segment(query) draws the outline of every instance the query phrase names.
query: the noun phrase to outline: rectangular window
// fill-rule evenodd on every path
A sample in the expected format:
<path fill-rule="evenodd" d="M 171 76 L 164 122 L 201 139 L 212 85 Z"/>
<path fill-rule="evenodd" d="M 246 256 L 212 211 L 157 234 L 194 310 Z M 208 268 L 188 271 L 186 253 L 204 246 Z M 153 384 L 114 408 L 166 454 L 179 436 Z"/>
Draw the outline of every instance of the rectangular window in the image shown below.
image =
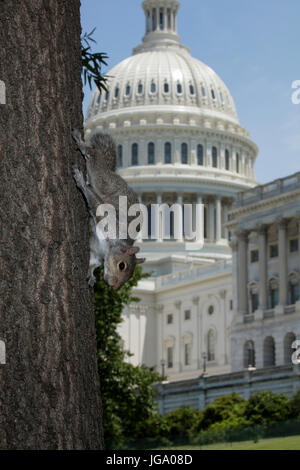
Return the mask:
<path fill-rule="evenodd" d="M 278 289 L 271 289 L 270 294 L 270 304 L 271 308 L 275 308 L 278 304 L 278 293 L 279 295 Z"/>
<path fill-rule="evenodd" d="M 273 244 L 275 245 L 270 245 L 270 258 L 278 257 L 278 244 Z"/>
<path fill-rule="evenodd" d="M 293 239 L 291 240 L 290 241 L 290 252 L 297 252 L 299 248 L 299 246 L 298 239 Z"/>
<path fill-rule="evenodd" d="M 185 365 L 187 366 L 191 365 L 191 344 L 185 344 Z"/>
<path fill-rule="evenodd" d="M 191 318 L 191 312 L 190 310 L 186 310 L 184 313 L 184 319 L 186 320 L 190 320 Z"/>
<path fill-rule="evenodd" d="M 259 261 L 259 251 L 257 250 L 252 250 L 251 253 L 250 257 L 251 259 L 251 263 L 254 263 Z"/>
<path fill-rule="evenodd" d="M 173 314 L 168 314 L 167 317 L 167 324 L 172 324 L 173 322 Z"/>
<path fill-rule="evenodd" d="M 257 293 L 252 293 L 251 296 L 251 312 L 254 313 L 257 309 L 258 311 L 259 303 L 259 297 Z"/>
<path fill-rule="evenodd" d="M 167 366 L 168 368 L 172 368 L 173 366 L 173 347 L 168 347 L 167 350 Z"/>

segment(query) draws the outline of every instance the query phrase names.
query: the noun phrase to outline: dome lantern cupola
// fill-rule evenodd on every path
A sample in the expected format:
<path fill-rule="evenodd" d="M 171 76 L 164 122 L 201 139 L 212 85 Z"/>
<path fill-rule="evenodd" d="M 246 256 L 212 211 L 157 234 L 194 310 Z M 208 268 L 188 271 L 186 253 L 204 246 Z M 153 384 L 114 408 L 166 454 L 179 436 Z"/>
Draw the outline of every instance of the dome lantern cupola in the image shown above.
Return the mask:
<path fill-rule="evenodd" d="M 180 6 L 179 1 L 173 0 L 145 0 L 142 5 L 146 16 L 146 33 L 143 39 L 143 43 L 168 40 L 172 40 L 179 43 L 179 37 L 177 33 L 177 13 Z"/>

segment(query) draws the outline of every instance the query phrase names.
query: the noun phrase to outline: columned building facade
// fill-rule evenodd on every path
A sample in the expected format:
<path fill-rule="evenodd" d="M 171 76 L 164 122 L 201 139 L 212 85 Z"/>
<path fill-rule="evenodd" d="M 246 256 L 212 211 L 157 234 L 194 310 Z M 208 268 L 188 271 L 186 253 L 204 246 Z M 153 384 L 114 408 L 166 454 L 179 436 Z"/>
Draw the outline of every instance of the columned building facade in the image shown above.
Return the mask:
<path fill-rule="evenodd" d="M 232 366 L 234 371 L 250 365 L 258 368 L 279 365 L 290 364 L 293 352 L 292 344 L 300 334 L 300 184 L 300 172 L 240 194 L 230 216 L 230 220 L 226 226 L 235 234 L 232 241 L 233 257 L 233 268 L 236 287 L 236 313 L 232 330 Z"/>

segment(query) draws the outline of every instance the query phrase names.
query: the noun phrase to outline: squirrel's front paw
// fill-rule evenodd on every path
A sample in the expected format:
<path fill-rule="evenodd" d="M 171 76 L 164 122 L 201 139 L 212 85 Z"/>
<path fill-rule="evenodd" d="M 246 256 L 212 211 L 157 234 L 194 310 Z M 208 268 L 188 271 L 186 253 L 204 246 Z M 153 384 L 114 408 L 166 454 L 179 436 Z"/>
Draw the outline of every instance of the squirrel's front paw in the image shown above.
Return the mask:
<path fill-rule="evenodd" d="M 72 132 L 72 136 L 74 140 L 75 140 L 77 144 L 79 144 L 81 140 L 81 134 L 79 130 L 77 129 L 73 129 Z"/>
<path fill-rule="evenodd" d="M 95 283 L 95 279 L 96 280 L 94 276 L 92 274 L 88 279 L 88 285 L 91 287 L 93 287 Z"/>
<path fill-rule="evenodd" d="M 73 165 L 72 168 L 73 172 L 73 176 L 76 183 L 79 188 L 83 188 L 85 185 L 85 181 L 82 173 L 78 168 L 77 166 Z"/>

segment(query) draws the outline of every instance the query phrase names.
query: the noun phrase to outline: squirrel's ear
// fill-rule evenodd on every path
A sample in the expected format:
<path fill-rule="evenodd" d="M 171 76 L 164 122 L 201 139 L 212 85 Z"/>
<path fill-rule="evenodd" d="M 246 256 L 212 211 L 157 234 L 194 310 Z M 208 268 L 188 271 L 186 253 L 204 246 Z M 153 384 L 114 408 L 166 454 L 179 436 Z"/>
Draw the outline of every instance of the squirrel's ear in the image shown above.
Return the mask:
<path fill-rule="evenodd" d="M 147 260 L 144 258 L 137 258 L 136 260 L 136 264 L 141 264 L 145 262 Z"/>
<path fill-rule="evenodd" d="M 137 253 L 138 251 L 139 253 L 140 248 L 138 247 L 122 247 L 120 250 L 120 251 L 129 255 L 133 255 Z"/>

